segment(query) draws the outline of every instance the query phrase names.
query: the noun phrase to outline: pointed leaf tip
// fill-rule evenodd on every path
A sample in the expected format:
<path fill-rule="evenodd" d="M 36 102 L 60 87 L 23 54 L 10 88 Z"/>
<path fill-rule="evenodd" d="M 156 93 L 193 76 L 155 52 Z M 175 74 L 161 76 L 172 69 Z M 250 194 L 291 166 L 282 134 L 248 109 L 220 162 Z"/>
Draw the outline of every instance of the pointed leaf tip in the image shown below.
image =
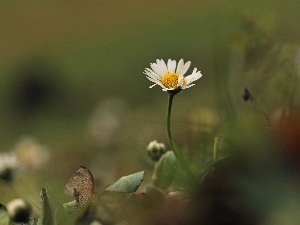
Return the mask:
<path fill-rule="evenodd" d="M 105 190 L 113 192 L 129 193 L 133 193 L 137 191 L 137 190 L 141 184 L 144 178 L 144 175 L 145 171 L 141 171 L 136 173 L 121 177 L 120 179 L 113 184 L 107 188 Z"/>

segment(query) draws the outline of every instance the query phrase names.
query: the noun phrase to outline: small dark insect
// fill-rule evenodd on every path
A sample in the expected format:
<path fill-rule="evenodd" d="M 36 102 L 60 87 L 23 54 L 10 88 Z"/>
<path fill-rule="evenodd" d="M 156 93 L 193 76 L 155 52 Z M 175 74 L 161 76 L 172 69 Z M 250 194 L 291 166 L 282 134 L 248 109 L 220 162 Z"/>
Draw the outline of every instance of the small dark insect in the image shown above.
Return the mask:
<path fill-rule="evenodd" d="M 250 92 L 246 87 L 244 90 L 244 93 L 243 93 L 242 97 L 246 103 L 248 101 L 253 101 L 254 99 Z"/>
<path fill-rule="evenodd" d="M 78 205 L 83 206 L 85 205 L 92 200 L 93 195 L 94 191 L 94 181 L 92 173 L 85 167 L 81 166 L 79 166 L 75 173 L 74 173 L 65 187 L 65 193 L 68 195 L 73 196 L 78 204 Z"/>

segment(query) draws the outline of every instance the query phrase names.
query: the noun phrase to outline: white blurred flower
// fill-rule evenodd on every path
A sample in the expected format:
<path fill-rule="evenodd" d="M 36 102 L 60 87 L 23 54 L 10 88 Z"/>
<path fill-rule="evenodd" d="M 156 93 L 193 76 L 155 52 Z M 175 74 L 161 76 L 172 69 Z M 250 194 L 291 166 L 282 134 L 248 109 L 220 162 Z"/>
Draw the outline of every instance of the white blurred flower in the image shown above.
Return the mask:
<path fill-rule="evenodd" d="M 189 61 L 185 63 L 183 59 L 179 61 L 176 69 L 176 61 L 169 59 L 167 64 L 162 60 L 157 59 L 155 63 L 150 64 L 151 69 L 147 67 L 144 71 L 144 74 L 146 74 L 146 77 L 155 84 L 150 86 L 151 88 L 157 85 L 161 86 L 163 91 L 168 91 L 178 89 L 176 88 L 185 89 L 194 86 L 193 82 L 199 79 L 202 75 L 200 71 L 197 71 L 197 68 L 194 68 L 193 72 L 189 75 L 184 77 L 184 75 L 190 67 L 191 62 Z"/>
<path fill-rule="evenodd" d="M 118 133 L 119 133 L 122 126 L 122 123 L 126 115 L 126 108 L 123 102 L 119 99 L 113 98 L 109 98 L 100 103 L 93 114 L 88 124 L 88 129 L 89 135 L 92 139 L 93 142 L 102 148 L 106 148 L 110 146 L 115 142 L 118 137 Z"/>
<path fill-rule="evenodd" d="M 14 150 L 15 153 L 20 167 L 23 168 L 36 168 L 40 166 L 44 163 L 49 159 L 49 154 L 45 146 L 40 145 L 34 138 L 27 136 L 21 139 L 17 144 Z"/>
<path fill-rule="evenodd" d="M 11 171 L 18 167 L 18 161 L 16 155 L 12 153 L 4 153 L 0 154 L 0 177 L 6 176 L 9 171 Z"/>

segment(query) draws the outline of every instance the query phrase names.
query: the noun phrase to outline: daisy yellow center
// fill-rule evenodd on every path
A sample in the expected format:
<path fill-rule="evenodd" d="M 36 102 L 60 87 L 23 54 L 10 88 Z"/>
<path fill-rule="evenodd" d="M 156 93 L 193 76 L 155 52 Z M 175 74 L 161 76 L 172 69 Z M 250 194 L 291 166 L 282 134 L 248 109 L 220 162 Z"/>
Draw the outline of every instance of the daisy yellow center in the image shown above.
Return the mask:
<path fill-rule="evenodd" d="M 161 83 L 167 88 L 177 88 L 178 86 L 178 82 L 179 74 L 173 73 L 167 73 L 169 74 L 165 74 L 161 79 Z M 186 83 L 185 78 L 183 81 L 183 87 Z"/>

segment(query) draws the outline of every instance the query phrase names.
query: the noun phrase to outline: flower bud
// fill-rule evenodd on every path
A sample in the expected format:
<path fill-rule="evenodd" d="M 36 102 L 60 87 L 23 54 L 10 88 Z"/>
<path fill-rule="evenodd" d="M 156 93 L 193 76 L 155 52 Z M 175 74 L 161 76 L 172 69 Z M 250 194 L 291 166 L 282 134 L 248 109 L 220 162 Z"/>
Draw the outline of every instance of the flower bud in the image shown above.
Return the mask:
<path fill-rule="evenodd" d="M 28 222 L 32 211 L 32 208 L 30 204 L 26 202 L 22 199 L 20 197 L 9 202 L 6 206 L 8 213 L 12 222 L 23 223 L 24 223 Z"/>
<path fill-rule="evenodd" d="M 166 153 L 166 148 L 164 144 L 163 143 L 159 143 L 155 140 L 156 141 L 152 141 L 148 144 L 147 149 L 148 156 L 154 161 L 158 161 L 163 154 Z"/>

